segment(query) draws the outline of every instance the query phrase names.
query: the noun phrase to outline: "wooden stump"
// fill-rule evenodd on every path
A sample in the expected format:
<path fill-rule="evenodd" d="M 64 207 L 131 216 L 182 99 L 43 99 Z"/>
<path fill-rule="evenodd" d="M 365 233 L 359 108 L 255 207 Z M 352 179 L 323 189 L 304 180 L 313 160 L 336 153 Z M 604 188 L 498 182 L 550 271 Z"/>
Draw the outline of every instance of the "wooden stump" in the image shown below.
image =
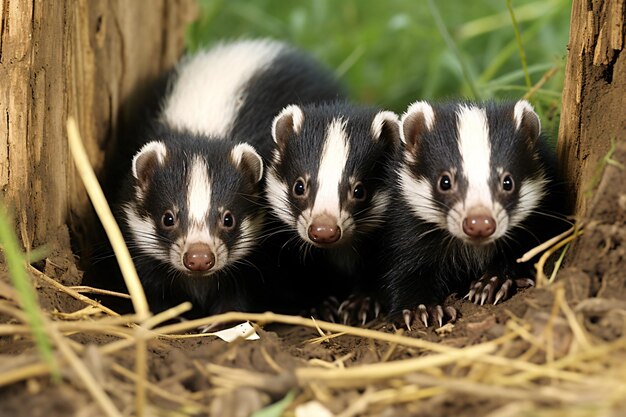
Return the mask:
<path fill-rule="evenodd" d="M 57 1 L 5 0 L 0 3 L 1 26 L 0 31 L 0 187 L 2 196 L 14 214 L 19 235 L 26 249 L 45 243 L 58 228 L 76 218 L 81 218 L 89 209 L 87 195 L 74 169 L 68 149 L 65 125 L 69 114 L 77 118 L 88 154 L 97 172 L 102 166 L 105 149 L 125 122 L 124 117 L 134 104 L 126 99 L 141 83 L 153 80 L 176 62 L 184 48 L 184 27 L 195 16 L 195 2 L 191 0 L 61 0 Z"/>

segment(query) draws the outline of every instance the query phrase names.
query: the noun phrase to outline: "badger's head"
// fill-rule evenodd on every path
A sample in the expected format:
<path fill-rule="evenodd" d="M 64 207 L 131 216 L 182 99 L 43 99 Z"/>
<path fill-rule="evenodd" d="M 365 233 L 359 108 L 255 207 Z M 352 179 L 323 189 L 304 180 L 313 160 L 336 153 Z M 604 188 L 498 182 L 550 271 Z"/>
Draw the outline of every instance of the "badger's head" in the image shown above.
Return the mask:
<path fill-rule="evenodd" d="M 262 227 L 262 215 L 259 209 L 259 185 L 263 172 L 262 160 L 255 150 L 248 144 L 233 144 L 217 140 L 203 140 L 192 136 L 167 139 L 168 147 L 161 141 L 148 142 L 133 158 L 132 169 L 133 199 L 123 207 L 123 215 L 129 231 L 127 239 L 137 262 L 152 262 L 156 260 L 168 264 L 172 270 L 191 276 L 208 276 L 235 264 L 246 256 L 253 247 Z"/>
<path fill-rule="evenodd" d="M 351 245 L 354 237 L 368 232 L 380 225 L 389 199 L 388 191 L 383 187 L 383 168 L 400 142 L 397 116 L 391 112 L 352 108 L 344 104 L 334 103 L 325 105 L 300 107 L 295 105 L 288 106 L 274 119 L 272 132 L 276 147 L 267 178 L 267 197 L 274 214 L 291 230 L 297 231 L 302 241 L 324 248 Z"/>
<path fill-rule="evenodd" d="M 488 245 L 505 236 L 537 210 L 546 192 L 546 180 L 537 145 L 541 128 L 539 118 L 527 101 L 521 100 L 516 103 L 506 104 L 488 103 L 484 105 L 469 103 L 455 103 L 444 105 L 433 105 L 420 101 L 412 104 L 401 118 L 401 138 L 405 145 L 403 162 L 398 168 L 402 196 L 412 211 L 413 215 L 442 229 L 464 242 L 477 246 Z"/>

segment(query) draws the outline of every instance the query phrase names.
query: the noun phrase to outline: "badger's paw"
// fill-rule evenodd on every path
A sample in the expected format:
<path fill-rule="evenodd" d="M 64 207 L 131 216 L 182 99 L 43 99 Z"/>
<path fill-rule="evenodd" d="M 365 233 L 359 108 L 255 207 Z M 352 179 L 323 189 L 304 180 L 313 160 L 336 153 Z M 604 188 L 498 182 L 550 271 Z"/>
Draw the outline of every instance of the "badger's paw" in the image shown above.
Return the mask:
<path fill-rule="evenodd" d="M 338 310 L 338 319 L 344 324 L 364 326 L 367 323 L 379 317 L 381 310 L 381 305 L 377 300 L 370 296 L 353 294 L 340 304 Z"/>
<path fill-rule="evenodd" d="M 443 306 L 439 304 L 421 304 L 415 309 L 406 309 L 402 311 L 402 315 L 404 323 L 410 332 L 412 324 L 416 321 L 422 323 L 426 328 L 430 325 L 441 327 L 445 324 L 450 323 L 454 323 L 460 315 L 459 311 L 455 307 L 449 306 Z"/>
<path fill-rule="evenodd" d="M 471 284 L 469 292 L 464 298 L 469 300 L 475 304 L 482 305 L 486 303 L 494 305 L 511 297 L 518 289 L 522 289 L 534 286 L 534 280 L 527 278 L 521 278 L 515 279 L 497 275 L 486 274 Z"/>
<path fill-rule="evenodd" d="M 357 325 L 362 326 L 371 321 L 379 317 L 381 309 L 380 303 L 372 297 L 363 295 L 350 295 L 347 299 L 340 303 L 335 297 L 329 297 L 318 306 L 307 312 L 300 313 L 304 316 L 311 316 L 326 321 L 350 325 Z"/>

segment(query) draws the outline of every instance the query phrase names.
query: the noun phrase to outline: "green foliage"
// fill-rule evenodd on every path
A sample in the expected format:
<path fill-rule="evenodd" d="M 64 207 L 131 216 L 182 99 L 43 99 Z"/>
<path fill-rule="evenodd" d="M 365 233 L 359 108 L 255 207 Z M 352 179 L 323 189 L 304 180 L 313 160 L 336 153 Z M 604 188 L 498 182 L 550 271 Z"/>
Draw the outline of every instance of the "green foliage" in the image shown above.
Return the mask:
<path fill-rule="evenodd" d="M 2 250 L 12 283 L 15 288 L 22 308 L 25 313 L 37 347 L 42 358 L 51 366 L 53 376 L 57 381 L 60 377 L 58 365 L 53 354 L 52 347 L 45 330 L 35 291 L 25 269 L 26 263 L 26 258 L 20 249 L 17 238 L 14 233 L 11 221 L 3 202 L 0 200 L 0 243 Z"/>
<path fill-rule="evenodd" d="M 484 0 L 471 2 L 426 0 L 296 0 L 287 2 L 282 0 L 200 0 L 201 18 L 189 28 L 188 43 L 190 51 L 222 39 L 265 36 L 286 40 L 309 52 L 335 70 L 348 86 L 355 101 L 378 105 L 400 113 L 415 99 L 438 99 L 454 97 L 481 98 L 519 98 L 529 91 L 520 56 L 525 56 L 529 79 L 535 85 L 549 69 L 557 65 L 562 68 L 530 98 L 542 117 L 546 130 L 553 134 L 558 122 L 564 63 L 569 32 L 570 0 L 512 0 L 512 6 L 515 26 L 505 0 Z M 516 25 L 520 36 L 516 41 Z"/>
<path fill-rule="evenodd" d="M 295 390 L 290 390 L 284 398 L 270 405 L 265 408 L 254 413 L 251 417 L 278 417 L 282 416 L 285 409 L 293 402 L 296 393 Z"/>

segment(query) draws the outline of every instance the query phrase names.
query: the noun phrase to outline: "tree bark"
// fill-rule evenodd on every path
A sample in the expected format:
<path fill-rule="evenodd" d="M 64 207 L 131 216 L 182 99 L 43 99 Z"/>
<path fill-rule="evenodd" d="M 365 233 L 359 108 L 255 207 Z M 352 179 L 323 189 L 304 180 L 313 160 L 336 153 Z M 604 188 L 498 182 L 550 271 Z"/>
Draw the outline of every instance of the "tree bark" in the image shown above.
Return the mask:
<path fill-rule="evenodd" d="M 625 42 L 625 0 L 574 0 L 572 7 L 569 53 L 565 76 L 562 111 L 559 137 L 558 152 L 564 174 L 569 180 L 572 198 L 571 202 L 579 218 L 583 218 L 587 212 L 588 194 L 594 177 L 599 175 L 594 173 L 599 160 L 609 151 L 612 141 L 626 139 L 626 54 L 622 54 Z"/>
<path fill-rule="evenodd" d="M 61 0 L 57 1 L 29 0 L 1 0 L 0 5 L 1 24 L 0 29 L 0 182 L 1 196 L 14 214 L 21 240 L 26 249 L 42 244 L 73 216 L 80 218 L 90 210 L 87 196 L 71 162 L 65 128 L 67 117 L 71 115 L 77 118 L 85 146 L 96 172 L 102 167 L 105 149 L 133 104 L 128 101 L 129 94 L 142 83 L 156 78 L 175 63 L 184 48 L 184 27 L 194 16 L 196 3 L 191 0 Z"/>

